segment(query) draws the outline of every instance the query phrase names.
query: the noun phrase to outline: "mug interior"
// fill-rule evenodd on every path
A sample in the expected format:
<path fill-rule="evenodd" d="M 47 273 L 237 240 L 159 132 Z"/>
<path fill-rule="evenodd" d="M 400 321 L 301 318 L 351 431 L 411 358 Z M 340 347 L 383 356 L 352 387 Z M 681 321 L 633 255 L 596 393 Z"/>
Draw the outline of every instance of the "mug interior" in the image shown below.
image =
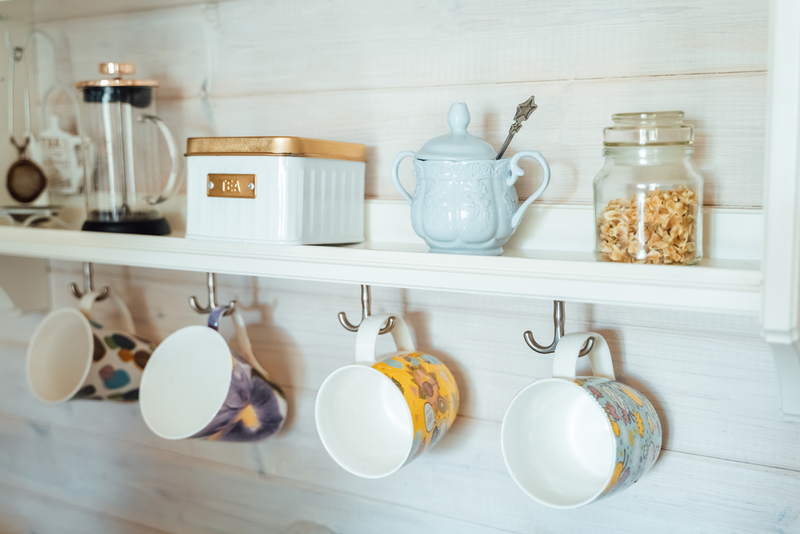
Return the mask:
<path fill-rule="evenodd" d="M 68 308 L 55 311 L 46 316 L 35 332 L 28 347 L 26 371 L 29 385 L 34 395 L 44 402 L 56 404 L 68 401 L 79 391 L 87 377 L 91 367 L 94 344 L 91 327 L 87 319 L 77 310 Z"/>
<path fill-rule="evenodd" d="M 543 504 L 558 508 L 573 508 L 589 503 L 602 493 L 611 478 L 615 464 L 615 438 L 606 414 L 597 402 L 579 386 L 569 381 L 560 379 L 548 379 L 533 383 L 521 391 L 510 404 L 503 421 L 501 432 L 501 446 L 506 465 L 513 479 L 528 495 Z"/>
<path fill-rule="evenodd" d="M 409 408 L 402 394 L 390 379 L 373 368 L 361 365 L 351 365 L 337 370 L 326 379 L 318 393 L 315 410 L 317 430 L 325 448 L 333 459 L 347 471 L 365 478 L 380 478 L 393 473 L 404 465 L 413 444 L 413 425 Z"/>
<path fill-rule="evenodd" d="M 154 351 L 144 370 L 140 386 L 140 407 L 143 418 L 150 429 L 160 437 L 173 440 L 188 438 L 202 430 L 208 425 L 223 406 L 229 390 L 233 367 L 231 351 L 223 337 L 217 331 L 205 326 L 190 326 L 177 331 L 165 339 Z"/>

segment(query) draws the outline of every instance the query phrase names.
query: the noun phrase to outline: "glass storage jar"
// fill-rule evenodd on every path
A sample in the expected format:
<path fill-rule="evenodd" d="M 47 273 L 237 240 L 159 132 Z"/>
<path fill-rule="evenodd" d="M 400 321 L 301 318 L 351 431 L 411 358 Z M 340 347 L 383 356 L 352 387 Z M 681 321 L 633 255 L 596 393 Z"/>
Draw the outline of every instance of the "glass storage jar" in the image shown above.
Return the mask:
<path fill-rule="evenodd" d="M 594 211 L 596 226 L 595 258 L 600 261 L 657 264 L 689 265 L 697 263 L 702 258 L 702 219 L 703 177 L 692 167 L 691 158 L 693 151 L 693 127 L 682 122 L 684 113 L 679 111 L 627 113 L 612 115 L 614 126 L 604 129 L 604 150 L 605 164 L 594 180 Z"/>

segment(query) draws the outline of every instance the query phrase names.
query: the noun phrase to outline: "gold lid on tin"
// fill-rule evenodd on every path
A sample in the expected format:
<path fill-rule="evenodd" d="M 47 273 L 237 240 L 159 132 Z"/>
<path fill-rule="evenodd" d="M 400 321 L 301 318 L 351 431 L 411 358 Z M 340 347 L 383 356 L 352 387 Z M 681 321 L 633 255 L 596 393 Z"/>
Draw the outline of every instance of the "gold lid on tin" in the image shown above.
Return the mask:
<path fill-rule="evenodd" d="M 123 86 L 158 87 L 158 82 L 154 80 L 138 80 L 122 79 L 122 75 L 133 75 L 136 71 L 135 65 L 131 63 L 125 63 L 108 62 L 99 64 L 99 73 L 115 76 L 115 78 L 109 79 L 91 80 L 78 82 L 75 86 L 79 89 L 87 87 L 119 87 Z"/>
<path fill-rule="evenodd" d="M 186 156 L 254 155 L 303 157 L 366 162 L 366 146 L 362 144 L 294 137 L 206 137 L 204 138 L 188 138 Z"/>

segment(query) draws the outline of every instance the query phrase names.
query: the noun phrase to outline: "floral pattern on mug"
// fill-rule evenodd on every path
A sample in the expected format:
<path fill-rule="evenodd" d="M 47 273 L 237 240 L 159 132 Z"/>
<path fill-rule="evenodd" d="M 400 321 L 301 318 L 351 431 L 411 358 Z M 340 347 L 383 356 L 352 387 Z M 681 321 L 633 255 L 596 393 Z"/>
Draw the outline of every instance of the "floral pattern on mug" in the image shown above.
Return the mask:
<path fill-rule="evenodd" d="M 459 397 L 458 388 L 454 377 L 443 363 L 433 356 L 418 352 L 398 353 L 371 366 L 392 380 L 404 396 L 412 415 L 414 431 L 414 440 L 411 451 L 407 459 L 406 464 L 436 444 L 453 424 L 459 407 Z"/>
<path fill-rule="evenodd" d="M 287 404 L 282 390 L 251 365 L 241 356 L 234 352 L 232 356 L 232 374 L 230 387 L 224 404 L 210 423 L 202 430 L 191 437 L 219 441 L 248 442 L 267 438 L 279 430 L 285 421 Z"/>
<path fill-rule="evenodd" d="M 617 457 L 612 477 L 600 497 L 606 497 L 618 492 L 638 481 L 655 463 L 661 448 L 662 432 L 658 416 L 652 405 L 643 395 L 631 388 L 615 381 L 600 377 L 582 377 L 574 380 L 576 384 L 586 390 L 605 411 L 612 428 L 616 442 Z"/>

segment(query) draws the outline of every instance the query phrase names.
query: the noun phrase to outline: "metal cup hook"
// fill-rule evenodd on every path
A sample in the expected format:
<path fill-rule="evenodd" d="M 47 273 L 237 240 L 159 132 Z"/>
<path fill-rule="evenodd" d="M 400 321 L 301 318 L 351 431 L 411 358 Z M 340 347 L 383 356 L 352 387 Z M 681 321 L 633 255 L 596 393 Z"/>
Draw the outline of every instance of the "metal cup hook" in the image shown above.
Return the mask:
<path fill-rule="evenodd" d="M 93 267 L 92 263 L 84 262 L 83 267 L 84 274 L 83 291 L 78 288 L 77 284 L 73 283 L 69 283 L 69 289 L 71 293 L 75 298 L 80 299 L 86 294 L 94 290 L 93 273 Z M 109 287 L 105 286 L 101 289 L 100 295 L 95 301 L 103 301 L 108 297 L 109 291 Z"/>
<path fill-rule="evenodd" d="M 565 333 L 565 303 L 562 301 L 554 301 L 554 314 L 553 318 L 554 324 L 554 337 L 552 343 L 547 346 L 541 345 L 534 340 L 533 333 L 529 330 L 524 333 L 524 338 L 528 346 L 537 353 L 544 354 L 554 353 L 558 343 Z M 591 336 L 586 342 L 580 351 L 579 356 L 586 356 L 593 349 L 595 338 Z"/>
<path fill-rule="evenodd" d="M 352 325 L 348 320 L 345 312 L 340 312 L 338 315 L 339 322 L 345 329 L 351 332 L 357 332 L 360 325 L 366 317 L 371 316 L 371 289 L 370 285 L 361 285 L 361 298 L 362 312 L 361 321 L 356 325 Z M 396 317 L 392 316 L 386 322 L 379 332 L 381 335 L 390 332 L 394 326 Z"/>
<path fill-rule="evenodd" d="M 208 300 L 209 304 L 205 307 L 200 305 L 198 299 L 194 296 L 189 297 L 189 303 L 192 309 L 198 313 L 204 314 L 209 313 L 218 306 L 216 295 L 216 282 L 214 273 L 209 272 L 207 276 Z M 238 304 L 236 300 L 232 300 L 227 306 L 227 308 L 223 314 L 223 316 L 228 316 L 234 313 Z"/>

